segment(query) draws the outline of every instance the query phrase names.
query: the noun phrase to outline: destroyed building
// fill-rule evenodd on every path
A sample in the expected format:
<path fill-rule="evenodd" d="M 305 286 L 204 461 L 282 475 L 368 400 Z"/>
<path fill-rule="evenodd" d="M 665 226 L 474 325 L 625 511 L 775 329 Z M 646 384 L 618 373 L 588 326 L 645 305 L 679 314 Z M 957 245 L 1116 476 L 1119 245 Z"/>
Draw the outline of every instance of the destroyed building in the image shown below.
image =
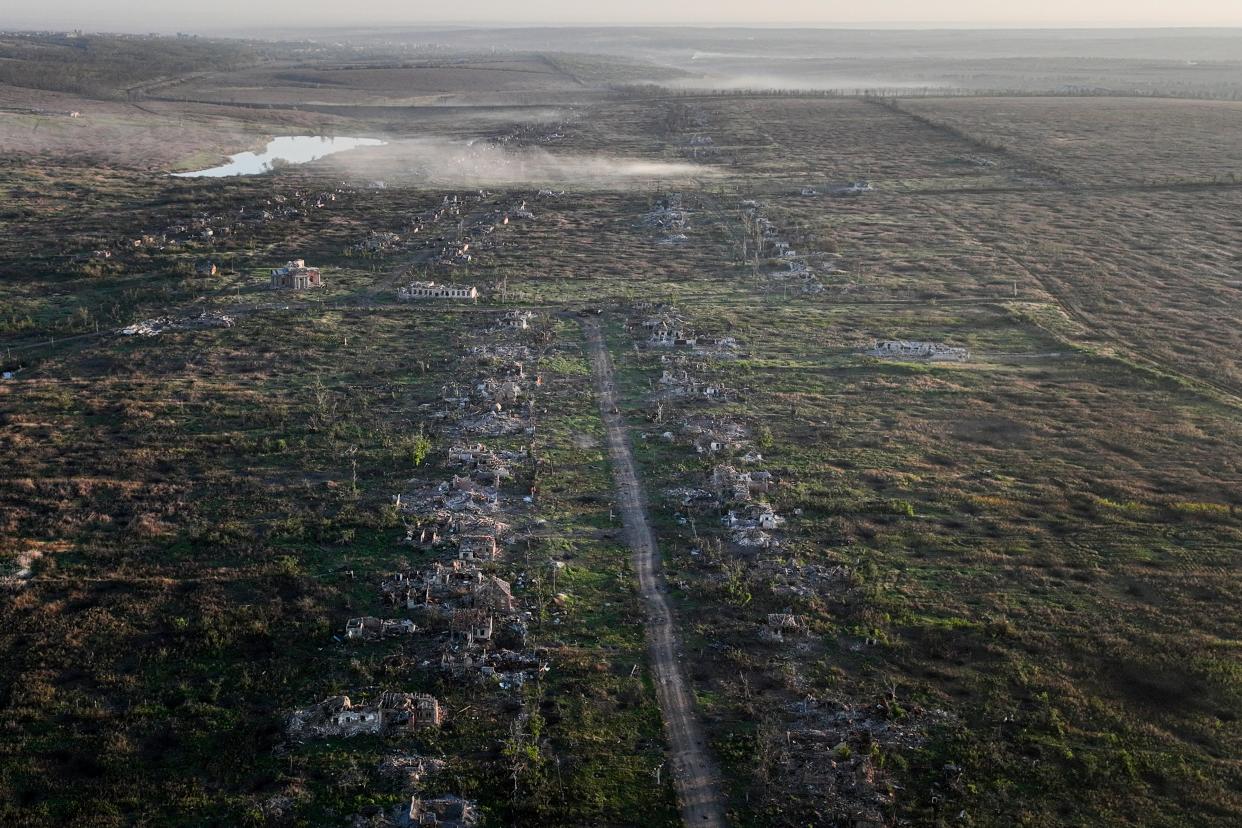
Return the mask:
<path fill-rule="evenodd" d="M 497 554 L 497 545 L 495 537 L 491 535 L 475 535 L 461 538 L 458 545 L 458 555 L 461 560 L 474 560 L 484 562 L 492 562 L 496 560 Z"/>
<path fill-rule="evenodd" d="M 491 640 L 494 632 L 494 620 L 491 614 L 481 609 L 460 609 L 453 612 L 450 623 L 450 640 L 460 642 L 469 647 L 479 642 L 486 642 Z"/>
<path fill-rule="evenodd" d="M 380 588 L 381 595 L 388 604 L 413 609 L 424 609 L 448 602 L 459 602 L 470 596 L 475 586 L 481 581 L 482 574 L 476 561 L 456 559 L 446 563 L 436 562 L 424 570 L 413 573 L 398 573 L 384 580 Z"/>
<path fill-rule="evenodd" d="M 377 640 L 385 638 L 413 634 L 417 629 L 413 622 L 407 619 L 383 619 L 367 616 L 348 619 L 345 630 L 345 639 L 350 640 Z"/>
<path fill-rule="evenodd" d="M 522 389 L 520 385 L 512 380 L 501 380 L 493 378 L 488 378 L 477 383 L 474 390 L 476 395 L 485 400 L 507 403 L 516 402 L 522 395 Z"/>
<path fill-rule="evenodd" d="M 651 329 L 647 342 L 650 347 L 668 348 L 673 347 L 687 347 L 694 344 L 693 335 L 689 333 L 679 325 L 673 322 L 662 322 Z"/>
<path fill-rule="evenodd" d="M 475 606 L 499 613 L 510 613 L 514 611 L 516 603 L 511 591 L 511 585 L 506 581 L 494 575 L 483 576 L 473 590 L 472 599 Z"/>
<path fill-rule="evenodd" d="M 397 298 L 404 301 L 435 299 L 452 299 L 478 301 L 479 293 L 477 287 L 453 284 L 442 284 L 431 281 L 415 281 L 406 286 L 399 288 Z"/>
<path fill-rule="evenodd" d="M 785 612 L 783 613 L 771 613 L 767 615 L 766 624 L 761 633 L 762 638 L 769 641 L 783 641 L 786 634 L 806 632 L 806 623 L 800 616 Z"/>
<path fill-rule="evenodd" d="M 462 419 L 459 424 L 460 429 L 466 433 L 487 436 L 503 436 L 515 434 L 529 430 L 525 420 L 508 412 L 486 411 L 481 414 Z"/>
<path fill-rule="evenodd" d="M 197 316 L 180 318 L 168 317 L 158 317 L 141 321 L 120 329 L 117 333 L 127 336 L 155 336 L 167 331 L 181 331 L 217 328 L 232 328 L 236 322 L 233 318 L 218 311 L 205 311 Z"/>
<path fill-rule="evenodd" d="M 428 798 L 411 797 L 409 803 L 398 807 L 395 822 L 398 828 L 473 828 L 480 823 L 475 802 L 452 795 L 443 795 L 438 797 Z"/>
<path fill-rule="evenodd" d="M 777 540 L 758 526 L 738 526 L 731 531 L 730 539 L 736 546 L 763 549 L 769 549 L 780 545 Z"/>
<path fill-rule="evenodd" d="M 440 727 L 445 717 L 445 712 L 438 701 L 430 695 L 388 691 L 383 693 L 376 702 L 356 705 L 345 695 L 331 697 L 313 706 L 295 711 L 289 717 L 287 728 L 290 736 L 296 738 L 316 738 L 347 737 L 419 730 L 430 727 Z"/>
<path fill-rule="evenodd" d="M 322 287 L 322 277 L 319 268 L 313 267 L 307 267 L 303 259 L 296 259 L 288 262 L 285 266 L 271 270 L 271 287 L 275 289 L 302 290 Z"/>
<path fill-rule="evenodd" d="M 835 197 L 855 197 L 871 191 L 874 189 L 870 182 L 864 180 L 853 182 L 843 185 L 831 187 L 828 192 Z"/>
<path fill-rule="evenodd" d="M 538 654 L 529 652 L 517 652 L 507 649 L 454 648 L 450 646 L 441 654 L 440 669 L 458 680 L 471 679 L 480 682 L 494 681 L 504 689 L 518 689 L 524 684 L 529 674 L 546 670 L 546 665 L 542 664 Z"/>
<path fill-rule="evenodd" d="M 721 520 L 721 524 L 737 533 L 744 533 L 752 529 L 771 531 L 781 528 L 786 523 L 786 519 L 778 514 L 770 505 L 763 503 L 753 503 L 741 508 L 729 511 Z"/>
<path fill-rule="evenodd" d="M 712 487 L 723 500 L 744 503 L 749 501 L 754 494 L 769 492 L 772 481 L 771 473 L 764 471 L 741 471 L 727 464 L 722 464 L 714 468 L 711 480 Z"/>
<path fill-rule="evenodd" d="M 875 342 L 871 349 L 867 351 L 867 355 L 892 359 L 919 359 L 934 362 L 966 362 L 971 358 L 969 349 L 945 345 L 940 343 L 922 341 L 884 340 Z"/>
<path fill-rule="evenodd" d="M 537 316 L 533 311 L 513 310 L 504 314 L 501 318 L 500 323 L 502 327 L 521 330 L 525 330 L 529 328 L 531 322 Z"/>

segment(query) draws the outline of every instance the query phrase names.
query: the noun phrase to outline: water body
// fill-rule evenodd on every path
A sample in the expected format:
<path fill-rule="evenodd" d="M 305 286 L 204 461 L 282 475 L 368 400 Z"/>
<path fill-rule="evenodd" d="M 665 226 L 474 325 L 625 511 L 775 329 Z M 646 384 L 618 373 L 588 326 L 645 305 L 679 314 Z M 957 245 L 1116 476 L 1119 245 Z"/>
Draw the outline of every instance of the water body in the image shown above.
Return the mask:
<path fill-rule="evenodd" d="M 279 163 L 304 164 L 332 154 L 366 146 L 382 146 L 387 143 L 378 139 L 343 137 L 298 136 L 285 136 L 272 139 L 262 153 L 246 152 L 230 156 L 230 162 L 224 165 L 204 170 L 171 174 L 177 177 L 222 177 L 255 175 L 265 173 L 273 169 L 273 165 Z"/>

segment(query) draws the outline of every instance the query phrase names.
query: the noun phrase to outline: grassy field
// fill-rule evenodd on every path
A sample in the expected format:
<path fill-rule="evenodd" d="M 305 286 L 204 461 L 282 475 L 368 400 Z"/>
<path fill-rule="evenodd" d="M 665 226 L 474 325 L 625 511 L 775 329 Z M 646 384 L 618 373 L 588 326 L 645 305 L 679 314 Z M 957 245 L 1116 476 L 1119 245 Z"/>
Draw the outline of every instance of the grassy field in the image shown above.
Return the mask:
<path fill-rule="evenodd" d="M 1091 185 L 1191 182 L 1235 179 L 1242 156 L 1237 146 L 1218 138 L 1237 129 L 1242 117 L 1242 104 L 1232 101 L 1164 101 L 1157 103 L 1135 99 L 1020 99 L 988 98 L 977 100 L 908 101 L 902 107 L 979 140 L 1002 147 L 1057 170 L 1067 181 Z M 1161 140 L 1175 133 L 1178 140 Z"/>

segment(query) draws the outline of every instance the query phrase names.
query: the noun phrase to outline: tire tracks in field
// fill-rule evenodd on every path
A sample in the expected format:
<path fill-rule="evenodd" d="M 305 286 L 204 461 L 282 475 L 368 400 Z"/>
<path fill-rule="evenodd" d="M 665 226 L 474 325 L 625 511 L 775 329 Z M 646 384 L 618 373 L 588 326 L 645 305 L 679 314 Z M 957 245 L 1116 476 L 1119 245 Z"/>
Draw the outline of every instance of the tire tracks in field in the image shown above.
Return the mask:
<path fill-rule="evenodd" d="M 693 695 L 683 671 L 672 608 L 669 601 L 656 540 L 647 517 L 644 497 L 622 417 L 618 412 L 612 361 L 596 319 L 583 322 L 602 417 L 605 427 L 619 510 L 622 516 L 625 540 L 632 551 L 645 618 L 650 664 L 661 711 L 680 811 L 684 825 L 705 828 L 725 828 L 727 824 L 718 774 L 697 718 Z"/>
<path fill-rule="evenodd" d="M 1075 322 L 1085 330 L 1096 332 L 1123 358 L 1134 366 L 1171 378 L 1184 387 L 1232 408 L 1242 407 L 1242 386 L 1188 373 L 1167 359 L 1143 352 L 1126 338 L 1083 309 L 1061 290 L 1057 290 L 1050 281 L 1042 276 L 1013 253 L 980 236 L 977 232 L 943 205 L 932 205 L 931 209 L 955 227 L 966 237 L 981 245 L 1009 263 L 1012 268 L 1023 275 L 1040 290 L 1065 317 Z M 1082 346 L 1075 338 L 1059 334 L 1040 325 L 1047 333 L 1071 346 Z"/>

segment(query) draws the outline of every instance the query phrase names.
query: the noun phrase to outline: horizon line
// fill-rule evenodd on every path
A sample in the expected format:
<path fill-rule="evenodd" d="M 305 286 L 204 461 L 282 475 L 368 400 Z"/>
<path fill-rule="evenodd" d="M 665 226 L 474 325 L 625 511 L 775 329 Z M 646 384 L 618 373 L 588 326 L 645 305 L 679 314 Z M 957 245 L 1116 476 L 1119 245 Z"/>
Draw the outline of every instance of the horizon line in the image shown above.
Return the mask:
<path fill-rule="evenodd" d="M 372 22 L 351 24 L 311 23 L 292 26 L 276 22 L 245 27 L 253 31 L 369 31 L 379 27 L 397 28 L 405 31 L 558 29 L 627 28 L 640 29 L 771 30 L 812 29 L 822 31 L 1003 31 L 1011 32 L 1030 31 L 1104 31 L 1165 32 L 1242 30 L 1242 22 L 1175 24 L 1094 22 L 1057 23 L 973 23 L 965 21 L 907 21 L 885 22 L 881 21 L 828 23 L 824 22 L 725 22 L 721 23 L 687 22 L 532 22 L 501 21 L 493 23 L 450 21 L 410 22 L 377 20 Z M 242 30 L 225 26 L 160 26 L 143 29 L 99 29 L 87 26 L 72 27 L 26 23 L 12 24 L 0 21 L 0 32 L 10 33 L 37 32 L 121 35 L 182 34 L 237 32 Z"/>

